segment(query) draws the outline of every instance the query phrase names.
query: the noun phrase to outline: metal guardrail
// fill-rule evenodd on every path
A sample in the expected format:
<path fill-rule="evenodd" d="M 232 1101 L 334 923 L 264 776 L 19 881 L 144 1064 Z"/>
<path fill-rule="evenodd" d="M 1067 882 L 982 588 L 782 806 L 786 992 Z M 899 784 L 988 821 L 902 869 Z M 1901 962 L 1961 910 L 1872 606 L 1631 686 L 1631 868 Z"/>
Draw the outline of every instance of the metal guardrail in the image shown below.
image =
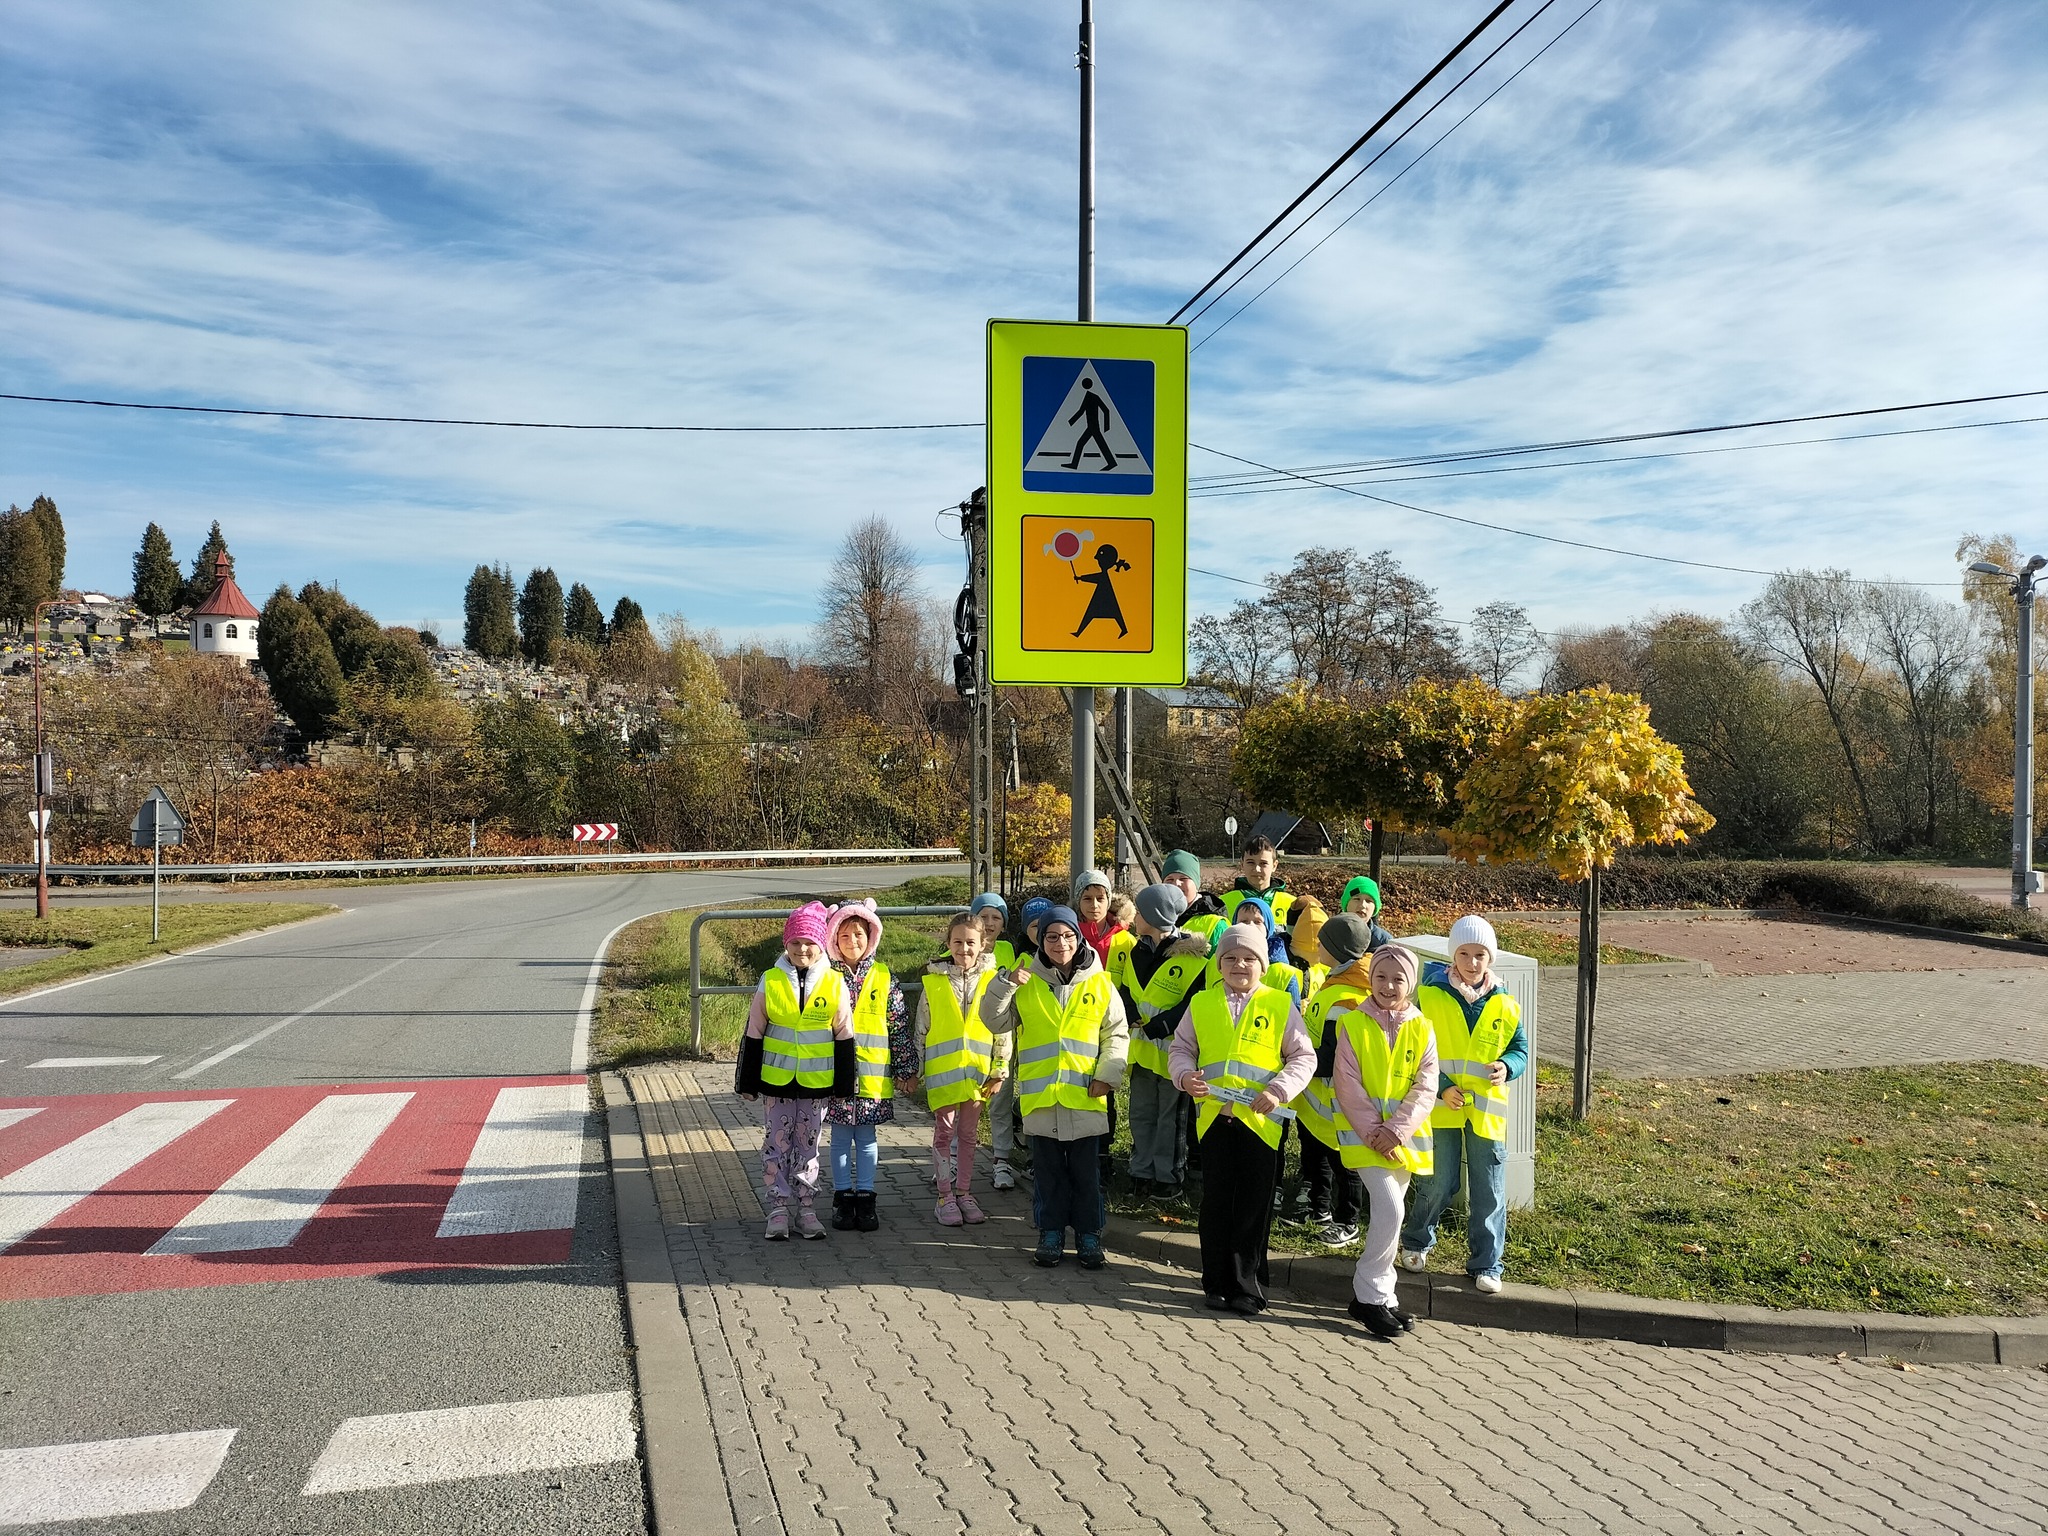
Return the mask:
<path fill-rule="evenodd" d="M 708 995 L 752 995 L 756 985 L 703 985 L 701 978 L 701 929 L 707 921 L 765 920 L 780 921 L 787 919 L 797 908 L 755 908 L 705 910 L 695 915 L 690 930 L 690 986 L 691 1047 L 694 1053 L 702 1051 L 702 1024 L 701 999 Z M 875 910 L 878 917 L 935 916 L 948 915 L 965 910 L 964 905 L 883 907 Z"/>
<path fill-rule="evenodd" d="M 478 856 L 448 858 L 296 861 L 292 862 L 165 865 L 164 875 L 176 878 L 223 878 L 277 874 L 369 874 L 417 871 L 465 871 L 573 866 L 726 865 L 801 865 L 855 862 L 953 862 L 963 857 L 959 848 L 901 849 L 903 848 L 767 850 L 651 853 Z M 51 878 L 84 879 L 148 879 L 151 870 L 148 864 L 50 865 Z M 34 875 L 38 868 L 33 864 L 0 864 L 0 876 Z"/>

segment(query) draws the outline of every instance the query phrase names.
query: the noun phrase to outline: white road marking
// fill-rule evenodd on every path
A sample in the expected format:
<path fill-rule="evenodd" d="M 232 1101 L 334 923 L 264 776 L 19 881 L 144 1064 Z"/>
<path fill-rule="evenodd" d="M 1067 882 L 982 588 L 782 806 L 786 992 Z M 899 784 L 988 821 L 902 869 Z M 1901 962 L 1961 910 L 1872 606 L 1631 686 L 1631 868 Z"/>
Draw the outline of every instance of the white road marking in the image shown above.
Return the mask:
<path fill-rule="evenodd" d="M 298 1013 L 277 1022 L 173 1075 L 176 1080 L 185 1080 L 195 1076 L 255 1045 L 295 1023 L 299 1022 L 411 960 L 419 957 L 442 941 L 438 939 L 335 991 Z"/>
<path fill-rule="evenodd" d="M 44 1226 L 112 1180 L 235 1101 L 224 1099 L 209 1101 L 157 1102 L 139 1105 L 0 1179 L 0 1253 Z"/>
<path fill-rule="evenodd" d="M 65 982 L 0 999 L 1 1009 L 109 978 L 204 954 L 216 949 L 282 933 L 305 923 L 323 918 L 344 916 L 357 909 L 342 908 L 220 940 L 156 958 L 113 967 Z"/>
<path fill-rule="evenodd" d="M 592 1016 L 606 956 L 610 946 L 622 930 L 638 918 L 621 923 L 607 934 L 595 952 L 588 971 L 572 1036 L 568 1071 L 573 1074 L 586 1073 L 588 1064 L 588 1050 Z"/>
<path fill-rule="evenodd" d="M 588 1102 L 587 1084 L 578 1083 L 500 1089 L 446 1209 L 436 1237 L 452 1237 L 573 1228 L 583 1155 L 584 1120 Z"/>
<path fill-rule="evenodd" d="M 10 1126 L 41 1112 L 42 1106 L 15 1108 L 0 1110 L 0 1130 Z"/>
<path fill-rule="evenodd" d="M 607 1463 L 634 1458 L 637 1446 L 631 1392 L 621 1392 L 349 1419 L 336 1430 L 316 1463 L 302 1493 L 308 1496 Z"/>
<path fill-rule="evenodd" d="M 196 1502 L 219 1471 L 237 1431 L 231 1428 L 115 1440 L 0 1450 L 0 1527 L 113 1518 L 184 1509 Z"/>
<path fill-rule="evenodd" d="M 72 1069 L 115 1066 L 138 1066 L 147 1065 L 161 1059 L 160 1055 L 140 1056 L 62 1057 L 47 1058 L 27 1064 L 27 1069 Z"/>
<path fill-rule="evenodd" d="M 152 1255 L 270 1249 L 288 1246 L 414 1096 L 411 1092 L 330 1095 L 315 1105 L 147 1250 Z"/>

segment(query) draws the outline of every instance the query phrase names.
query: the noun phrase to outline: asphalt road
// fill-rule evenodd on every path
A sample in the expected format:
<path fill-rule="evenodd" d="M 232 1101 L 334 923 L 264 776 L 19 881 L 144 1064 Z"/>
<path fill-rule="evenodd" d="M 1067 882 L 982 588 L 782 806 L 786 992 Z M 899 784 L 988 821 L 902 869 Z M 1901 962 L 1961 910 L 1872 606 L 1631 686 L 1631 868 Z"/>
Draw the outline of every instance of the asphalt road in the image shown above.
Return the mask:
<path fill-rule="evenodd" d="M 644 1529 L 641 1474 L 630 1452 L 630 1366 L 621 1323 L 613 1214 L 595 1118 L 581 1112 L 581 1005 L 600 944 L 632 918 L 677 907 L 896 882 L 893 867 L 470 881 L 328 890 L 341 914 L 0 1004 L 0 1525 L 77 1515 L 99 1498 L 162 1511 L 55 1523 L 61 1531 L 636 1532 Z M 150 1156 L 94 1163 L 83 1149 L 152 1115 L 175 1120 Z"/>

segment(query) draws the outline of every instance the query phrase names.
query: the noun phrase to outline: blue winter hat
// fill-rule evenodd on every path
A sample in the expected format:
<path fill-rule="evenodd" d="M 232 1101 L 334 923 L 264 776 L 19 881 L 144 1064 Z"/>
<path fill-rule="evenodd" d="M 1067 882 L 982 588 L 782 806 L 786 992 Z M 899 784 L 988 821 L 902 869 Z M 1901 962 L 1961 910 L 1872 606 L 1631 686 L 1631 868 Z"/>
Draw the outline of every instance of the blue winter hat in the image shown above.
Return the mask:
<path fill-rule="evenodd" d="M 1270 904 L 1266 899 L 1247 895 L 1240 900 L 1233 914 L 1233 927 L 1237 923 L 1246 907 L 1255 908 L 1261 915 L 1266 941 L 1268 963 L 1286 963 L 1286 937 L 1278 929 Z"/>
<path fill-rule="evenodd" d="M 1063 925 L 1073 931 L 1078 941 L 1081 937 L 1080 919 L 1071 907 L 1048 904 L 1048 909 L 1043 919 L 1039 941 L 1042 945 L 1045 933 L 1055 924 Z"/>
<path fill-rule="evenodd" d="M 1026 936 L 1030 936 L 1034 926 L 1044 919 L 1046 915 L 1054 910 L 1054 904 L 1047 898 L 1041 896 L 1028 899 L 1021 908 L 1020 919 L 1021 929 Z"/>
<path fill-rule="evenodd" d="M 970 914 L 978 916 L 982 911 L 992 909 L 1002 913 L 1006 919 L 1008 915 L 1008 904 L 1002 895 L 992 890 L 975 895 L 968 907 Z"/>

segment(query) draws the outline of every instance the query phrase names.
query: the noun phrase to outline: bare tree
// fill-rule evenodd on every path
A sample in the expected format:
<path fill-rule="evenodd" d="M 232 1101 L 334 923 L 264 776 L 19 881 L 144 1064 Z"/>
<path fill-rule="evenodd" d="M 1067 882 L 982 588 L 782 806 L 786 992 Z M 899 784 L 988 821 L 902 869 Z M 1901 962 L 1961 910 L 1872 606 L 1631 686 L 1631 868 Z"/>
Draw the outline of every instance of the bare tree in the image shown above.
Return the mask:
<path fill-rule="evenodd" d="M 932 639 L 914 551 L 882 518 L 873 516 L 855 525 L 845 537 L 824 585 L 819 640 L 826 661 L 855 675 L 864 691 L 863 712 L 884 720 L 900 714 L 927 674 Z"/>
<path fill-rule="evenodd" d="M 1290 679 L 1325 697 L 1384 694 L 1425 676 L 1446 675 L 1455 670 L 1455 651 L 1434 592 L 1405 572 L 1389 550 L 1363 557 L 1350 550 L 1314 548 L 1301 552 L 1290 570 L 1269 579 L 1270 607 L 1278 616 Z"/>
<path fill-rule="evenodd" d="M 1939 832 L 1938 814 L 1941 792 L 1951 775 L 1949 747 L 1967 728 L 1961 701 L 1977 659 L 1969 617 L 1961 608 L 1934 600 L 1919 589 L 1900 585 L 1869 587 L 1865 603 L 1876 654 L 1892 672 L 1902 698 L 1912 747 L 1913 787 L 1921 834 L 1928 847 L 1936 844 Z"/>
<path fill-rule="evenodd" d="M 1867 836 L 1875 838 L 1877 832 L 1867 777 L 1851 723 L 1865 670 L 1857 648 L 1867 611 L 1846 571 L 1780 573 L 1772 578 L 1761 595 L 1741 610 L 1745 629 L 1765 650 L 1812 682 L 1826 710 L 1849 772 Z"/>
<path fill-rule="evenodd" d="M 1473 616 L 1465 646 L 1466 659 L 1479 676 L 1497 690 L 1506 691 L 1511 681 L 1542 649 L 1542 640 L 1522 606 L 1498 600 L 1480 607 Z"/>
<path fill-rule="evenodd" d="M 1281 686 L 1286 639 L 1276 611 L 1262 601 L 1240 601 L 1224 616 L 1202 615 L 1189 624 L 1189 646 L 1197 681 L 1228 696 L 1241 707 L 1249 707 L 1271 697 Z"/>

